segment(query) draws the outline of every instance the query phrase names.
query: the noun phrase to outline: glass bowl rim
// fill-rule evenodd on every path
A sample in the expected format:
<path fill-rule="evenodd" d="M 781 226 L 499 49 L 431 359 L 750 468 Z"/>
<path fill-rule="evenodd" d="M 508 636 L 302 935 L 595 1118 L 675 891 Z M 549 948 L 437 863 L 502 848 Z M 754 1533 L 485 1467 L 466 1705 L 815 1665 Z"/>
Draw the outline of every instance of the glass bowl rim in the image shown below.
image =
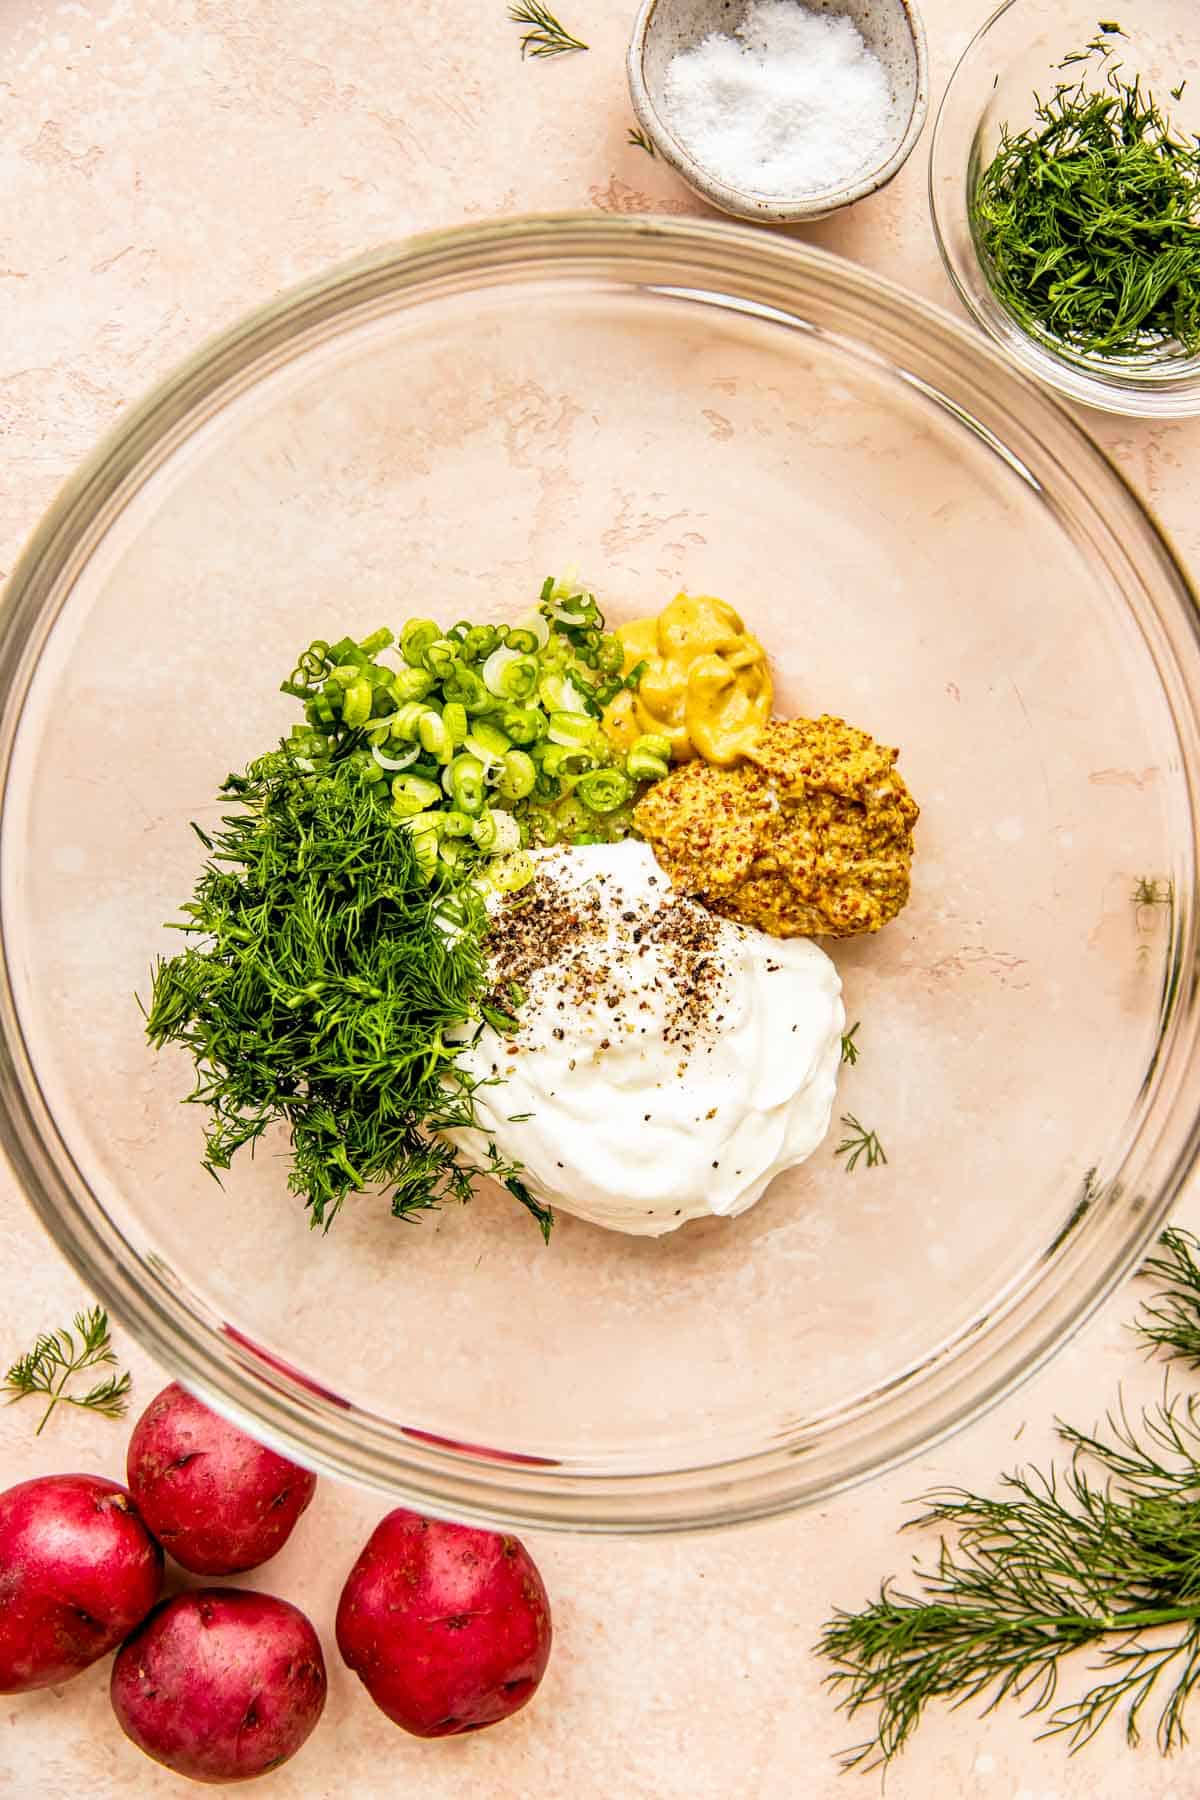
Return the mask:
<path fill-rule="evenodd" d="M 1200 414 L 1200 357 L 1188 359 L 1187 367 L 1157 378 L 1137 372 L 1120 364 L 1057 353 L 1050 343 L 1026 331 L 993 297 L 968 222 L 969 256 L 964 264 L 956 249 L 961 208 L 965 214 L 967 169 L 950 168 L 946 146 L 953 111 L 967 93 L 975 60 L 996 26 L 1025 0 L 1003 0 L 975 31 L 956 60 L 933 118 L 927 165 L 927 193 L 932 230 L 942 265 L 957 295 L 973 321 L 1025 371 L 1077 403 L 1120 416 L 1154 419 L 1186 418 Z M 989 300 L 984 304 L 974 290 L 970 277 L 977 272 Z"/>
<path fill-rule="evenodd" d="M 321 273 L 290 289 L 206 341 L 131 408 L 72 475 L 39 522 L 0 597 L 0 823 L 24 701 L 42 647 L 73 582 L 106 529 L 153 470 L 163 466 L 199 424 L 203 401 L 218 410 L 306 343 L 306 330 L 326 318 L 345 325 L 400 294 L 427 305 L 439 279 L 563 275 L 605 258 L 675 260 L 710 297 L 729 298 L 757 281 L 758 294 L 733 301 L 739 307 L 812 330 L 788 305 L 808 282 L 873 309 L 950 357 L 957 354 L 971 377 L 991 382 L 1018 438 L 1030 414 L 1050 441 L 1030 440 L 1124 564 L 1162 633 L 1166 625 L 1179 632 L 1194 666 L 1190 684 L 1168 643 L 1169 667 L 1178 679 L 1166 698 L 1183 741 L 1188 824 L 1185 885 L 1174 910 L 1170 962 L 1179 970 L 1156 1061 L 1155 1133 L 1148 1147 L 1163 1165 L 1124 1217 L 1117 1170 L 1106 1192 L 1086 1197 L 987 1315 L 835 1416 L 810 1422 L 758 1450 L 684 1468 L 583 1470 L 421 1434 L 357 1407 L 320 1387 L 182 1291 L 180 1282 L 152 1253 L 123 1255 L 131 1247 L 97 1204 L 52 1121 L 18 1018 L 0 914 L 0 1139 L 21 1188 L 52 1239 L 97 1297 L 169 1371 L 260 1438 L 324 1472 L 401 1497 L 430 1511 L 507 1525 L 617 1534 L 700 1529 L 761 1518 L 826 1498 L 929 1447 L 986 1410 L 1054 1354 L 1128 1273 L 1165 1218 L 1200 1151 L 1200 1120 L 1186 1094 L 1200 1086 L 1200 1021 L 1194 1008 L 1198 816 L 1192 768 L 1200 767 L 1200 626 L 1186 574 L 1147 509 L 1101 450 L 1054 399 L 966 325 L 871 271 L 808 245 L 762 234 L 749 226 L 695 219 L 552 213 L 425 232 Z M 1123 532 L 1089 498 L 1089 484 L 1067 460 L 1106 486 Z M 1147 1138 L 1148 1112 L 1123 1150 L 1121 1168 Z M 713 296 L 714 267 L 730 286 Z M 1137 541 L 1144 563 L 1132 559 L 1125 540 Z M 628 278 L 651 291 L 673 285 Z M 1152 594 L 1144 575 L 1152 571 L 1162 595 Z M 1090 1211 L 1091 1234 L 1074 1229 Z"/>

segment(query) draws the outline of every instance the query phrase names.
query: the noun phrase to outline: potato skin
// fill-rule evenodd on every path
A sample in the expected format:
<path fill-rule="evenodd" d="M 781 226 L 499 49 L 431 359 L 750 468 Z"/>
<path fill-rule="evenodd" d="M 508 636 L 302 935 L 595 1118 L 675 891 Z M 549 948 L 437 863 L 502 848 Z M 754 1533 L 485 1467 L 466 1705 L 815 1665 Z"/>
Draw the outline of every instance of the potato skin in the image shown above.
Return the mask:
<path fill-rule="evenodd" d="M 419 1737 L 440 1737 L 485 1728 L 515 1713 L 532 1697 L 548 1665 L 552 1636 L 549 1602 L 541 1576 L 524 1546 L 512 1536 L 426 1518 L 399 1508 L 382 1519 L 351 1570 L 339 1601 L 335 1630 L 340 1654 L 384 1713 L 402 1728 Z"/>
<path fill-rule="evenodd" d="M 190 1572 L 208 1576 L 238 1573 L 260 1566 L 280 1550 L 313 1497 L 317 1477 L 252 1438 L 173 1382 L 152 1400 L 135 1425 L 127 1451 L 127 1476 L 131 1492 L 148 1524 L 173 1559 Z"/>
<path fill-rule="evenodd" d="M 148 1614 L 161 1592 L 164 1559 L 125 1487 L 89 1473 L 67 1474 L 34 1478 L 0 1493 L 0 1693 L 18 1693 L 65 1682 L 111 1650 Z"/>
<path fill-rule="evenodd" d="M 319 1639 L 307 1617 L 291 1604 L 271 1596 L 236 1588 L 187 1591 L 161 1604 L 125 1644 L 114 1661 L 109 1692 L 113 1710 L 125 1734 L 152 1759 L 197 1782 L 218 1783 L 252 1779 L 282 1764 L 298 1751 L 317 1724 L 325 1704 L 327 1677 Z"/>

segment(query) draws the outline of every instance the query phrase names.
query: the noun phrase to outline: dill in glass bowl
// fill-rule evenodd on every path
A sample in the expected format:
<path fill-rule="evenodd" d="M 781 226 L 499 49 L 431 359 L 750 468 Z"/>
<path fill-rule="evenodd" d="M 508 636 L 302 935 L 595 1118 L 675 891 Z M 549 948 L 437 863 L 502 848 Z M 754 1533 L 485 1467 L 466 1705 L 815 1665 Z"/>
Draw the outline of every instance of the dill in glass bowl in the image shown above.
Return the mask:
<path fill-rule="evenodd" d="M 930 196 L 935 234 L 949 276 L 975 320 L 1025 368 L 1076 400 L 1113 412 L 1154 417 L 1184 416 L 1200 410 L 1200 88 L 1192 82 L 1194 25 L 1184 0 L 1152 0 L 1105 18 L 1078 0 L 1008 0 L 972 39 L 951 78 L 935 124 L 930 153 Z"/>
<path fill-rule="evenodd" d="M 1050 1355 L 1136 1262 L 1193 1165 L 1200 1056 L 1194 1005 L 1199 653 L 1189 588 L 1148 515 L 1073 421 L 974 333 L 852 264 L 729 224 L 570 216 L 491 224 L 414 240 L 288 294 L 211 344 L 134 410 L 61 495 L 14 573 L 0 616 L 0 1135 L 33 1206 L 89 1287 L 169 1369 L 258 1434 L 312 1465 L 459 1515 L 609 1532 L 720 1525 L 819 1499 L 912 1453 L 971 1417 Z M 920 812 L 910 905 L 877 936 L 827 943 L 844 981 L 849 1044 L 828 1139 L 739 1218 L 705 1217 L 659 1239 L 633 1238 L 560 1215 L 549 1238 L 500 1190 L 402 1222 L 381 1192 L 349 1196 L 326 1234 L 311 1230 L 277 1131 L 215 1182 L 202 1168 L 204 1122 L 183 1050 L 151 1051 L 137 1004 L 207 855 L 189 826 L 220 830 L 219 784 L 291 729 L 298 705 L 278 685 L 310 640 L 360 639 L 410 618 L 513 620 L 571 563 L 614 623 L 658 610 L 683 586 L 733 603 L 771 654 L 780 714 L 838 714 L 894 745 Z"/>

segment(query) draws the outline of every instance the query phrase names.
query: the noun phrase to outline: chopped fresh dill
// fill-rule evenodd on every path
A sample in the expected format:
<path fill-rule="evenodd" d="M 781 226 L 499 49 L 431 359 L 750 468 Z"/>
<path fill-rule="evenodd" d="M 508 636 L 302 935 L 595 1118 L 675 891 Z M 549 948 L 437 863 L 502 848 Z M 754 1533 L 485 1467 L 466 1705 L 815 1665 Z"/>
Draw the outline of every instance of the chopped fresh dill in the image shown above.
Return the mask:
<path fill-rule="evenodd" d="M 74 1316 L 73 1331 L 65 1329 L 39 1335 L 32 1349 L 10 1366 L 4 1388 L 10 1402 L 38 1395 L 49 1401 L 34 1434 L 39 1436 L 56 1406 L 62 1403 L 96 1412 L 108 1418 L 120 1419 L 127 1411 L 131 1379 L 127 1371 L 104 1376 L 81 1395 L 66 1391 L 71 1378 L 89 1369 L 116 1368 L 117 1359 L 112 1349 L 106 1310 L 98 1306 Z"/>
<path fill-rule="evenodd" d="M 520 39 L 522 56 L 541 58 L 567 53 L 587 51 L 588 45 L 573 35 L 537 0 L 520 0 L 510 6 L 508 16 L 511 21 L 528 27 Z"/>
<path fill-rule="evenodd" d="M 628 132 L 628 143 L 632 146 L 640 148 L 652 158 L 656 158 L 657 154 L 655 146 L 653 142 L 641 127 L 635 128 L 631 127 Z"/>
<path fill-rule="evenodd" d="M 849 1031 L 842 1035 L 841 1042 L 841 1060 L 843 1064 L 852 1066 L 857 1063 L 859 1052 L 859 1047 L 854 1041 L 860 1026 L 861 1021 L 856 1021 Z"/>
<path fill-rule="evenodd" d="M 1116 22 L 1103 22 L 1098 35 L 1059 66 L 1089 65 L 1076 83 L 1060 82 L 1048 98 L 1034 97 L 1034 125 L 1017 133 L 1003 127 L 998 152 L 977 179 L 971 201 L 972 223 L 993 290 L 1019 324 L 1084 352 L 1118 358 L 1173 344 L 1190 354 L 1200 351 L 1200 141 L 1178 132 L 1136 75 L 1127 80 L 1110 39 L 1124 35 Z"/>
<path fill-rule="evenodd" d="M 887 1157 L 876 1132 L 866 1130 L 854 1115 L 846 1114 L 841 1116 L 841 1123 L 846 1129 L 848 1135 L 834 1149 L 835 1156 L 847 1155 L 845 1166 L 847 1172 L 853 1171 L 860 1159 L 864 1157 L 868 1168 L 887 1163 Z"/>
<path fill-rule="evenodd" d="M 146 1033 L 156 1049 L 175 1042 L 192 1054 L 197 1078 L 188 1100 L 207 1108 L 205 1165 L 213 1174 L 229 1169 L 232 1156 L 280 1121 L 291 1134 L 290 1187 L 309 1207 L 312 1225 L 327 1228 L 347 1196 L 375 1182 L 390 1186 L 392 1212 L 403 1217 L 471 1196 L 476 1171 L 436 1132 L 474 1124 L 473 1082 L 455 1058 L 478 1025 L 485 986 L 486 904 L 473 886 L 421 867 L 411 835 L 397 824 L 363 770 L 344 755 L 315 770 L 285 745 L 225 782 L 222 792 L 233 807 L 213 833 L 199 835 L 211 852 L 178 928 L 199 941 L 155 967 Z M 511 1183 L 518 1169 L 491 1146 L 478 1161 L 526 1205 Z"/>
<path fill-rule="evenodd" d="M 513 1196 L 531 1215 L 541 1230 L 544 1241 L 548 1242 L 553 1224 L 553 1215 L 552 1210 L 539 1203 L 522 1181 L 516 1175 L 509 1175 L 504 1180 L 504 1185 Z M 517 1115 L 517 1117 L 528 1117 L 532 1115 Z"/>

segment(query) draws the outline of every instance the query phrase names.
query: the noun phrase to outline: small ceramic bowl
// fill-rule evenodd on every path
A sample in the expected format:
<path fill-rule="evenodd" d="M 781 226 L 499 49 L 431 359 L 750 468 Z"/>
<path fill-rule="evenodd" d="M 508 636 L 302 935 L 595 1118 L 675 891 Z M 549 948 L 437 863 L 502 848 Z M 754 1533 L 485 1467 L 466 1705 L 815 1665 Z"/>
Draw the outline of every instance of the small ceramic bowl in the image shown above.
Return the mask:
<path fill-rule="evenodd" d="M 896 99 L 896 136 L 887 157 L 846 185 L 790 195 L 765 194 L 727 184 L 700 164 L 673 133 L 667 121 L 664 92 L 668 67 L 677 53 L 695 46 L 712 33 L 731 34 L 746 10 L 740 0 L 643 0 L 633 28 L 627 63 L 631 99 L 637 118 L 658 152 L 703 199 L 732 216 L 769 223 L 793 223 L 819 219 L 882 188 L 896 174 L 913 149 L 929 107 L 925 31 L 913 0 L 807 0 L 809 10 L 847 15 L 883 64 Z"/>

